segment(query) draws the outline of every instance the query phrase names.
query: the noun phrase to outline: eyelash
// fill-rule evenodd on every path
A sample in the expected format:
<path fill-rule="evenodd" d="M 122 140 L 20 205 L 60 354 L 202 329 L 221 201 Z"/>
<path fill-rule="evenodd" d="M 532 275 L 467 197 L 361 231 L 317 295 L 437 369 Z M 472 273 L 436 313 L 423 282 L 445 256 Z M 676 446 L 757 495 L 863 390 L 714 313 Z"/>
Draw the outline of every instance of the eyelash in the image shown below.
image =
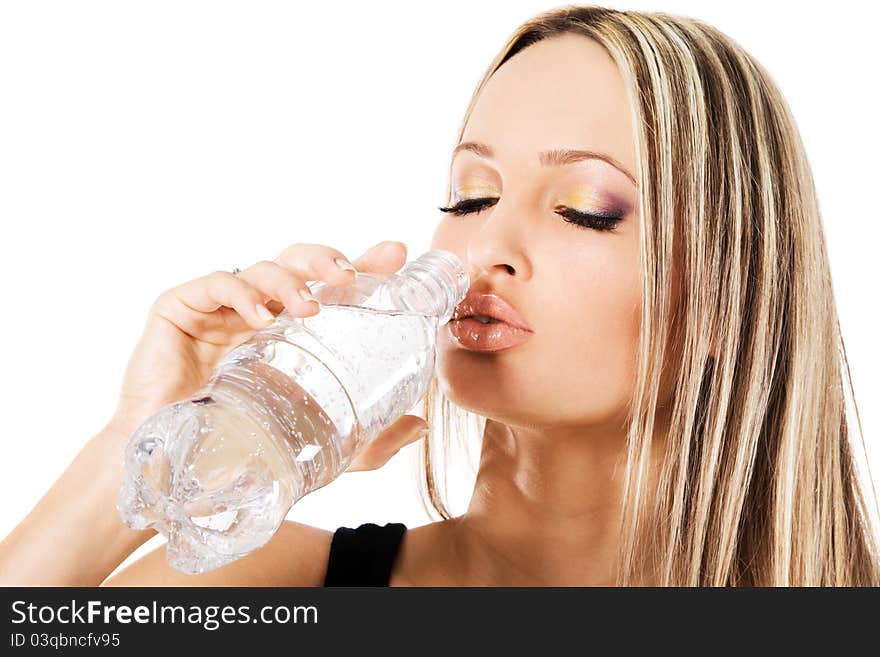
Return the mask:
<path fill-rule="evenodd" d="M 622 216 L 603 215 L 581 212 L 565 206 L 557 206 L 555 212 L 561 216 L 567 222 L 583 228 L 589 228 L 600 231 L 612 231 L 621 220 Z M 437 208 L 443 212 L 459 215 L 478 213 L 498 202 L 499 198 L 485 197 L 487 198 L 464 199 L 452 206 Z"/>

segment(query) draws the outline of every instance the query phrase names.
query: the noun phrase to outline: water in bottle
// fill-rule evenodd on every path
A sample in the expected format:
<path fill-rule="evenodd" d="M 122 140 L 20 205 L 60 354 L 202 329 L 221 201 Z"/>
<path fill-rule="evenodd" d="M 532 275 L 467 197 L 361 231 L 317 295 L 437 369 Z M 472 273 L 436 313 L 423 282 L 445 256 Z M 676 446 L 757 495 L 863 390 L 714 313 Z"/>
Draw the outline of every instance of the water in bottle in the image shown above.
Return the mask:
<path fill-rule="evenodd" d="M 166 535 L 168 563 L 181 572 L 200 573 L 228 563 L 264 545 L 277 530 L 292 505 L 304 495 L 331 482 L 345 470 L 359 451 L 386 427 L 413 407 L 426 392 L 434 367 L 434 350 L 437 330 L 448 321 L 468 290 L 469 278 L 457 256 L 447 251 L 429 251 L 393 275 L 357 274 L 354 284 L 335 287 L 319 281 L 309 286 L 323 306 L 316 315 L 301 319 L 282 312 L 274 322 L 228 353 L 217 366 L 206 385 L 189 398 L 164 407 L 144 422 L 130 439 L 125 452 L 127 474 L 116 505 L 126 524 L 137 529 L 152 527 Z"/>

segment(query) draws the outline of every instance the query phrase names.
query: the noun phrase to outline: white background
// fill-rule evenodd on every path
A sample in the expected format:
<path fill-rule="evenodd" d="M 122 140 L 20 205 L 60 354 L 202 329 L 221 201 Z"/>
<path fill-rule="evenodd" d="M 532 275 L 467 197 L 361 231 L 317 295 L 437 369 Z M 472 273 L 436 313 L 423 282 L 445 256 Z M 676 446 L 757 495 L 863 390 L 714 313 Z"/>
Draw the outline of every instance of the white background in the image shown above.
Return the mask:
<path fill-rule="evenodd" d="M 39 500 L 89 437 L 102 427 L 114 410 L 121 377 L 153 299 L 165 289 L 217 269 L 244 268 L 296 242 L 328 243 L 354 259 L 378 240 L 406 241 L 411 259 L 428 249 L 445 190 L 449 156 L 468 100 L 483 71 L 518 24 L 557 3 L 532 1 L 415 3 L 369 2 L 42 2 L 31 0 L 0 3 L 0 262 L 2 277 L 3 428 L 0 462 L 0 537 L 5 536 Z M 736 39 L 768 68 L 791 105 L 811 159 L 827 233 L 834 284 L 874 479 L 880 479 L 880 415 L 877 408 L 880 355 L 876 335 L 878 214 L 872 201 L 877 188 L 880 131 L 877 122 L 875 17 L 865 15 L 871 3 L 835 2 L 835 11 L 812 9 L 808 3 L 606 2 L 616 8 L 661 11 L 704 19 Z M 288 518 L 326 528 L 398 521 L 412 527 L 428 522 L 415 496 L 415 445 L 374 473 L 349 473 L 295 505 Z M 464 512 L 473 479 L 463 466 L 453 511 Z M 162 540 L 158 536 L 132 555 L 135 559 Z"/>

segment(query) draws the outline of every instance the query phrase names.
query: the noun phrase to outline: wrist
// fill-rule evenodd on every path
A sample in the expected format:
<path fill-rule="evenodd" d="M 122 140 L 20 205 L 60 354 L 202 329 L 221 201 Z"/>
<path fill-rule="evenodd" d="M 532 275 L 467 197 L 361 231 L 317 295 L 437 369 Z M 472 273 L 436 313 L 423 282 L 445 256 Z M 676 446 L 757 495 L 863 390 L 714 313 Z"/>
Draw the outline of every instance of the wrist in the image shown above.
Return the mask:
<path fill-rule="evenodd" d="M 84 492 L 90 496 L 91 502 L 84 505 L 98 511 L 99 517 L 103 518 L 106 537 L 121 548 L 129 548 L 129 553 L 156 534 L 155 530 L 134 530 L 125 525 L 116 507 L 117 498 L 126 473 L 124 454 L 127 443 L 136 428 L 130 429 L 124 425 L 111 421 L 89 441 L 78 457 L 84 460 L 81 471 L 95 473 L 92 484 L 84 486 Z"/>
<path fill-rule="evenodd" d="M 157 533 L 153 530 L 134 530 L 125 525 L 116 508 L 116 499 L 125 474 L 123 455 L 127 437 L 121 427 L 108 425 L 87 442 L 55 483 L 26 517 L 3 542 L 0 551 L 0 581 L 6 584 L 31 585 L 98 585 L 137 548 Z"/>
<path fill-rule="evenodd" d="M 65 473 L 59 483 L 76 502 L 69 512 L 69 518 L 65 525 L 67 533 L 84 537 L 74 548 L 78 553 L 79 563 L 92 563 L 81 578 L 90 585 L 98 585 L 137 548 L 157 534 L 154 529 L 136 530 L 128 527 L 123 521 L 116 507 L 117 497 L 126 472 L 124 464 L 124 450 L 132 432 L 123 426 L 111 422 L 89 440 Z M 81 535 L 83 527 L 88 527 L 88 537 Z"/>
<path fill-rule="evenodd" d="M 141 423 L 117 414 L 112 417 L 94 437 L 94 439 L 100 442 L 119 444 L 123 450 L 131 437 L 139 427 Z"/>

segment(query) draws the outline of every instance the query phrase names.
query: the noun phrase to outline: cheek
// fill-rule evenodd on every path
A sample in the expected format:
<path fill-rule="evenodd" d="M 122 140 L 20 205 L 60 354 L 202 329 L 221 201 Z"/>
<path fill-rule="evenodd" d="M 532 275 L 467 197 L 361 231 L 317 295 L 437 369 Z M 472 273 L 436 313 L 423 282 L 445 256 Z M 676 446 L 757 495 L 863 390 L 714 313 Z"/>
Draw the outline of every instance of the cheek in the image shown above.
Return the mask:
<path fill-rule="evenodd" d="M 573 250 L 570 245 L 554 244 L 552 248 L 537 247 L 531 251 L 535 275 L 528 283 L 528 316 L 537 333 L 532 340 L 518 348 L 492 356 L 473 355 L 455 347 L 445 333 L 438 341 L 438 374 L 444 393 L 457 404 L 493 419 L 513 424 L 583 424 L 618 423 L 628 410 L 635 379 L 640 317 L 641 287 L 637 247 L 620 241 L 616 244 L 603 244 L 593 241 Z"/>
<path fill-rule="evenodd" d="M 542 383 L 542 404 L 552 404 L 567 421 L 589 423 L 618 415 L 628 407 L 634 384 L 639 331 L 641 295 L 637 269 L 619 261 L 593 257 L 572 264 L 567 270 L 566 284 L 557 286 L 548 292 L 547 307 L 557 311 L 544 314 L 541 323 L 542 331 L 540 348 L 535 344 L 535 370 Z"/>
<path fill-rule="evenodd" d="M 552 303 L 548 307 L 561 309 L 557 318 L 547 317 L 546 360 L 542 366 L 544 379 L 553 390 L 561 410 L 569 418 L 579 417 L 580 421 L 597 421 L 627 409 L 631 399 L 636 371 L 641 300 L 641 283 L 637 250 L 633 244 L 608 240 L 578 255 L 577 261 L 569 263 L 565 270 L 568 284 L 554 287 Z"/>

